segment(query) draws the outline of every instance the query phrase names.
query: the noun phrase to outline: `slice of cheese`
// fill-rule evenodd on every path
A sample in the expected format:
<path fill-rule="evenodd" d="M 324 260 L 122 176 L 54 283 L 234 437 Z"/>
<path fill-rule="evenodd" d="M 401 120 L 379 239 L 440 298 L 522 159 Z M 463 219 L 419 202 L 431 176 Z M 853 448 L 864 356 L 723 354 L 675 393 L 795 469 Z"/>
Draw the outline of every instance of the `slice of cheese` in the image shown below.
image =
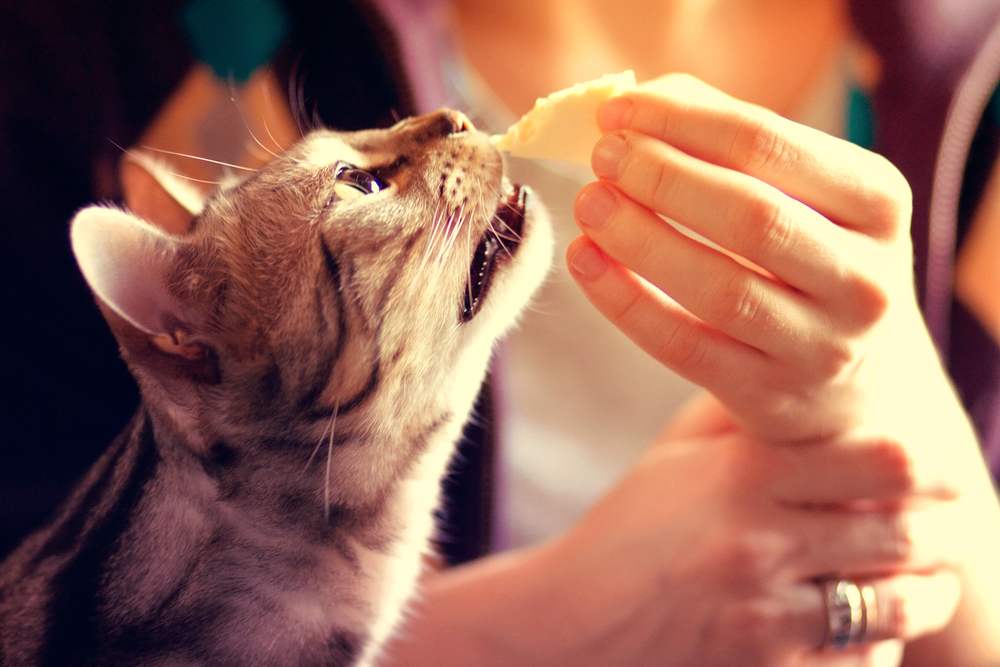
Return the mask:
<path fill-rule="evenodd" d="M 580 83 L 538 99 L 533 109 L 523 116 L 502 135 L 493 135 L 491 139 L 497 148 L 518 157 L 569 161 L 589 166 L 592 149 L 600 137 L 596 116 L 597 108 L 606 100 L 636 87 L 636 78 L 632 69 L 616 74 L 609 74 L 591 81 Z"/>

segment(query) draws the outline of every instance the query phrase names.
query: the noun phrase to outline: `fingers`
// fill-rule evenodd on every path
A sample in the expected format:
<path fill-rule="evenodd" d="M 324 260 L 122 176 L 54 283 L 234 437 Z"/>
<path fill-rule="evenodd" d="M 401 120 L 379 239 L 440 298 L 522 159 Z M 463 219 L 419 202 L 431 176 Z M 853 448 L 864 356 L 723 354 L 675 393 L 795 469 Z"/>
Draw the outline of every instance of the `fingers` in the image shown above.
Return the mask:
<path fill-rule="evenodd" d="M 671 75 L 610 101 L 599 109 L 598 119 L 603 131 L 630 129 L 664 141 L 693 156 L 761 179 L 842 224 L 877 237 L 897 236 L 908 230 L 911 196 L 905 180 L 887 160 L 848 142 L 793 122 L 760 107 L 735 99 L 689 76 Z"/>
<path fill-rule="evenodd" d="M 799 667 L 899 667 L 904 652 L 905 644 L 902 640 L 886 640 L 838 651 L 812 651 L 794 663 Z"/>
<path fill-rule="evenodd" d="M 760 352 L 707 326 L 666 298 L 663 293 L 640 280 L 636 275 L 610 260 L 585 236 L 571 243 L 567 251 L 567 259 L 570 269 L 580 282 L 587 297 L 606 317 L 651 356 L 693 382 L 712 388 L 721 387 L 738 380 L 738 374 L 746 373 L 746 379 L 763 372 L 765 360 Z"/>
<path fill-rule="evenodd" d="M 602 184 L 596 184 L 582 191 L 577 208 L 581 225 L 592 240 L 606 253 L 666 293 L 695 316 L 733 337 L 770 355 L 809 362 L 815 355 L 815 346 L 811 343 L 824 332 L 819 314 L 806 299 L 719 252 L 680 233 L 650 211 Z M 594 215 L 599 207 L 608 213 L 599 219 Z"/>
<path fill-rule="evenodd" d="M 824 667 L 883 664 L 876 661 L 898 654 L 898 641 L 909 641 L 939 630 L 946 626 L 956 610 L 960 597 L 960 584 L 957 576 L 947 569 L 928 574 L 903 574 L 852 581 L 859 586 L 870 586 L 870 595 L 865 595 L 864 642 L 841 650 L 829 648 L 827 599 L 823 584 L 815 581 L 799 581 L 735 603 L 724 611 L 723 621 L 730 632 L 768 638 L 774 644 L 782 643 L 795 654 L 801 656 L 801 664 Z"/>
<path fill-rule="evenodd" d="M 772 497 L 781 504 L 788 506 L 848 505 L 857 501 L 883 502 L 922 497 L 926 498 L 953 499 L 958 492 L 947 482 L 949 472 L 942 466 L 919 465 L 921 459 L 902 442 L 885 438 L 863 440 L 855 442 L 827 442 L 801 446 L 769 447 L 766 451 L 767 463 L 770 468 L 769 481 Z"/>
<path fill-rule="evenodd" d="M 812 295 L 822 295 L 830 292 L 830 284 L 839 281 L 846 269 L 840 265 L 840 255 L 829 250 L 849 242 L 849 235 L 807 206 L 753 177 L 697 159 L 659 140 L 639 133 L 626 131 L 606 135 L 596 146 L 592 163 L 596 174 L 613 183 L 634 200 L 766 269 L 794 287 Z"/>
<path fill-rule="evenodd" d="M 866 327 L 885 313 L 885 288 L 872 278 L 874 265 L 884 266 L 886 249 L 840 228 L 798 200 L 753 177 L 694 158 L 658 140 L 632 131 L 606 135 L 595 148 L 592 164 L 596 173 L 623 193 L 618 202 L 631 200 L 674 221 L 771 273 L 834 312 L 849 327 Z M 588 234 L 601 227 L 592 218 L 599 209 L 600 184 L 584 189 L 577 201 L 577 218 Z"/>
<path fill-rule="evenodd" d="M 943 570 L 937 573 L 927 575 L 905 574 L 870 582 L 875 589 L 876 607 L 876 622 L 868 634 L 869 638 L 876 641 L 893 638 L 909 640 L 940 630 L 946 626 L 956 611 L 961 595 L 960 579 L 950 570 Z"/>
<path fill-rule="evenodd" d="M 951 504 L 933 503 L 918 509 L 887 511 L 789 511 L 778 513 L 777 518 L 785 527 L 794 529 L 796 546 L 793 550 L 791 569 L 795 576 L 807 576 L 835 572 L 882 572 L 902 569 L 921 570 L 936 568 L 954 561 L 954 546 L 959 543 L 956 517 Z"/>
<path fill-rule="evenodd" d="M 956 611 L 961 595 L 960 580 L 951 570 L 941 570 L 930 574 L 902 574 L 865 581 L 854 581 L 859 585 L 868 584 L 874 589 L 874 601 L 866 604 L 868 619 L 865 631 L 866 645 L 857 647 L 847 653 L 865 654 L 871 648 L 870 644 L 894 640 L 909 641 L 940 630 L 946 626 Z M 799 592 L 808 602 L 799 601 L 794 620 L 805 648 L 811 649 L 814 655 L 837 655 L 837 651 L 822 647 L 827 641 L 827 605 L 822 586 L 814 582 L 805 582 L 799 585 Z"/>

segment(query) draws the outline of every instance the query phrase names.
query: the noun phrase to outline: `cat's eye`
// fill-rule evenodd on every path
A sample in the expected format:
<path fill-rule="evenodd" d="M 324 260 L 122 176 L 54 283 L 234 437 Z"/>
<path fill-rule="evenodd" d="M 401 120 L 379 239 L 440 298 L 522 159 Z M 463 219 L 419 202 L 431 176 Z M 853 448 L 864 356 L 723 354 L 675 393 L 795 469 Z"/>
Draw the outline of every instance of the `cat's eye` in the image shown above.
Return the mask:
<path fill-rule="evenodd" d="M 334 174 L 334 190 L 338 198 L 342 200 L 351 200 L 363 196 L 377 193 L 385 189 L 386 185 L 374 174 L 349 163 L 341 161 L 335 165 Z"/>

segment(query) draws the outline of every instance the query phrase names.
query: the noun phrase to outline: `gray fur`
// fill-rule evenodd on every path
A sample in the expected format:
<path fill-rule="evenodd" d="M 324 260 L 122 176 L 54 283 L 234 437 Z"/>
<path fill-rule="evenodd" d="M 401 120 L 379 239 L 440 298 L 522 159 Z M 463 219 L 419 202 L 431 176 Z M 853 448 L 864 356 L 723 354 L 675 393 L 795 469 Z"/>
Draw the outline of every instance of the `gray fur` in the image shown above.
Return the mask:
<path fill-rule="evenodd" d="M 419 572 L 421 552 L 428 547 L 441 476 L 482 379 L 493 341 L 509 326 L 544 274 L 550 241 L 542 213 L 532 208 L 520 249 L 499 271 L 481 314 L 464 326 L 457 321 L 471 250 L 489 224 L 502 189 L 502 162 L 482 134 L 456 131 L 453 114 L 440 113 L 404 121 L 391 129 L 348 134 L 314 132 L 265 169 L 208 199 L 186 237 L 153 239 L 152 266 L 164 262 L 164 302 L 177 305 L 161 313 L 162 331 L 151 331 L 95 286 L 102 309 L 142 390 L 143 404 L 134 420 L 74 491 L 53 522 L 27 540 L 0 568 L 0 663 L 14 665 L 124 664 L 369 665 L 397 622 Z M 381 170 L 391 190 L 348 202 L 333 195 L 331 167 L 338 158 Z M 78 221 L 115 213 L 92 208 L 78 215 Z"/>

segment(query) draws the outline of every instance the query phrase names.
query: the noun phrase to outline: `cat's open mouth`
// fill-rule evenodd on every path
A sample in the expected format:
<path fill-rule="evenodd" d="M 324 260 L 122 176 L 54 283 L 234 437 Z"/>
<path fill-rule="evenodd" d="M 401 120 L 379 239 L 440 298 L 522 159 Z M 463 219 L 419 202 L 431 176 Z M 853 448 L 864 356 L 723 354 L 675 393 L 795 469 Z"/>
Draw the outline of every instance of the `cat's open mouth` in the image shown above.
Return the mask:
<path fill-rule="evenodd" d="M 493 276 L 497 269 L 504 261 L 512 258 L 521 241 L 523 230 L 528 190 L 514 183 L 511 193 L 505 198 L 501 200 L 486 231 L 480 240 L 473 255 L 469 270 L 469 278 L 465 292 L 462 311 L 462 321 L 467 322 L 477 314 L 484 301 Z"/>

